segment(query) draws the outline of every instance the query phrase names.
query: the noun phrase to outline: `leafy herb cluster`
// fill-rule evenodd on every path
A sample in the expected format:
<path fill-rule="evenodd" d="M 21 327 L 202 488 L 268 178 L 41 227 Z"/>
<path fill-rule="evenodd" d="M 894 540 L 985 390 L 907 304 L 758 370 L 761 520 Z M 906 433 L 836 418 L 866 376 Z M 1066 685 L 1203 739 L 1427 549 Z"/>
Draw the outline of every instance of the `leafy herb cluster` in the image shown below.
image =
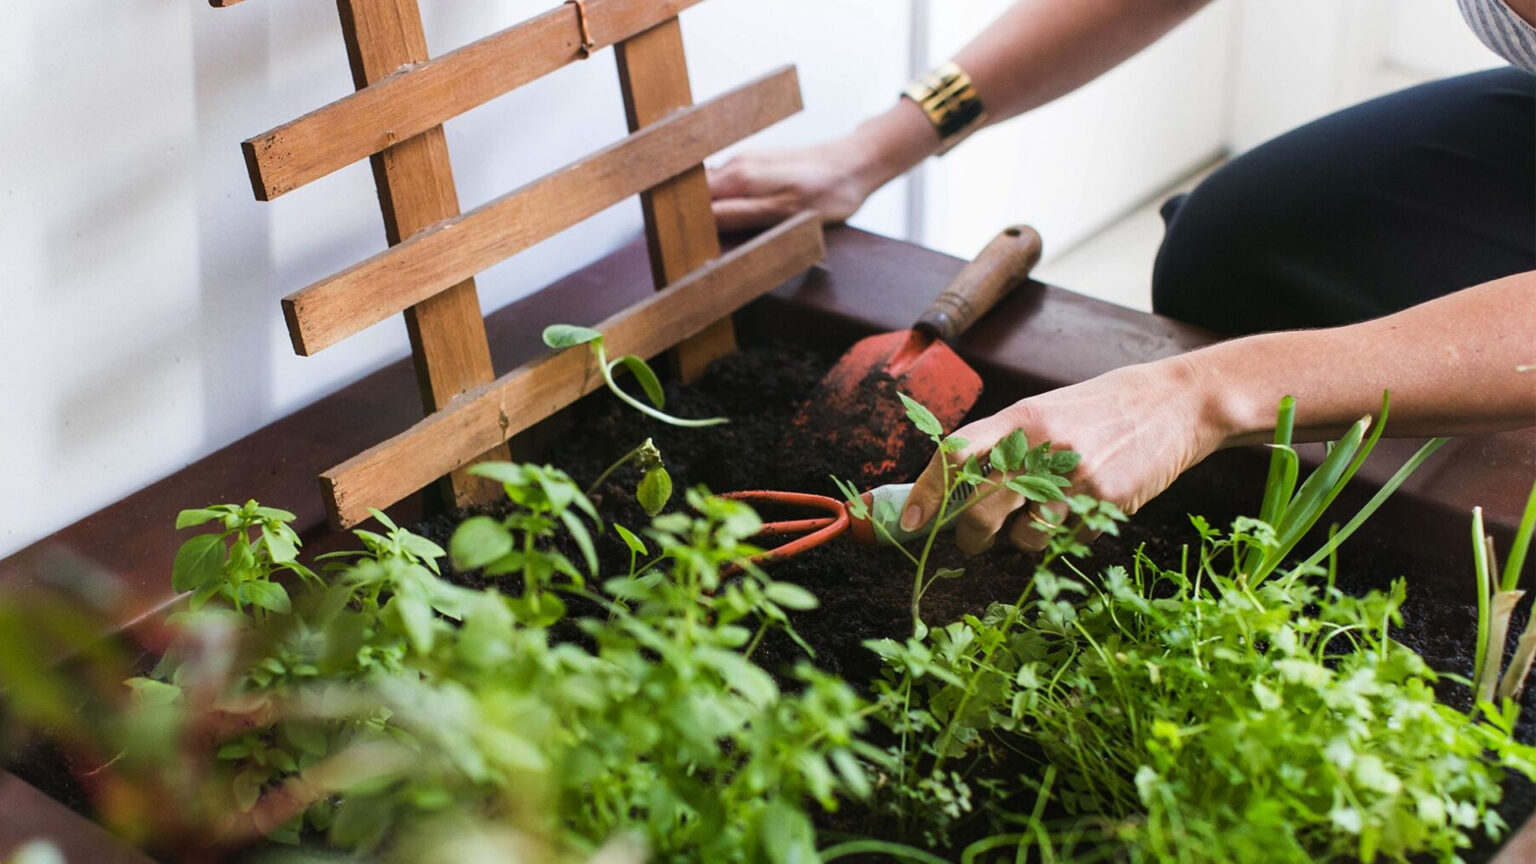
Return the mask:
<path fill-rule="evenodd" d="M 436 820 L 509 819 L 524 843 L 551 860 L 592 855 L 614 837 L 632 836 L 657 856 L 680 861 L 812 861 L 817 844 L 806 804 L 828 809 L 870 792 L 865 763 L 883 755 L 860 738 L 869 709 L 846 683 L 801 662 L 788 693 L 751 658 L 767 631 L 789 629 L 789 612 L 816 606 L 810 593 L 751 568 L 727 583 L 721 571 L 758 550 L 745 543 L 762 524 L 746 505 L 689 491 L 690 512 L 661 515 L 639 535 L 614 525 L 634 553 L 629 571 L 590 587 L 598 571 L 591 534 L 603 528 L 590 502 L 568 475 L 550 467 L 491 463 L 471 469 L 502 484 L 513 506 L 504 518 L 474 517 L 459 525 L 449 546 L 454 566 L 504 581 L 503 590 L 469 590 L 437 577 L 443 550 L 379 517 L 390 533 L 358 532 L 365 549 L 329 561 L 330 579 L 309 581 L 294 602 L 239 624 L 248 651 L 216 697 L 220 707 L 238 714 L 240 734 L 223 739 L 217 756 L 230 765 L 232 803 L 271 836 L 295 840 L 308 828 L 342 849 L 370 852 Z M 193 699 L 207 670 L 206 659 L 172 650 L 155 678 L 133 682 L 149 698 L 166 704 Z M 226 565 L 216 574 L 200 571 L 200 591 L 230 599 L 240 611 L 251 568 Z M 247 505 L 267 535 L 285 538 L 282 513 Z M 187 515 L 228 513 L 219 541 L 241 525 L 236 512 L 212 508 Z M 558 550 L 557 535 L 579 550 L 579 565 Z M 258 539 L 256 551 L 290 548 Z M 196 537 L 187 546 L 197 551 L 210 542 Z M 207 609 L 227 624 L 231 613 Z M 573 603 L 591 612 L 573 617 Z"/>
<path fill-rule="evenodd" d="M 1192 516 L 1198 543 L 1175 567 L 1164 567 L 1139 553 L 1131 569 L 1114 565 L 1090 580 L 1069 560 L 1084 553 L 1073 525 L 1062 523 L 1023 597 L 904 641 L 881 640 L 868 645 L 885 660 L 878 719 L 896 735 L 897 781 L 885 789 L 881 806 L 900 830 L 933 846 L 979 836 L 963 848 L 962 862 L 999 854 L 1022 860 L 1036 848 L 1050 860 L 1121 860 L 1155 862 L 1308 862 L 1345 856 L 1402 861 L 1421 854 L 1452 862 L 1475 830 L 1497 835 L 1505 828 L 1495 810 L 1505 769 L 1536 777 L 1536 751 L 1512 740 L 1516 708 L 1484 705 L 1468 716 L 1436 701 L 1436 676 L 1417 654 L 1391 639 L 1405 587 L 1350 598 L 1333 587 L 1333 571 L 1315 566 L 1386 497 L 1380 494 L 1315 556 L 1286 570 L 1280 566 L 1371 450 L 1368 418 L 1356 424 L 1298 489 L 1288 400 L 1282 409 L 1263 520 L 1241 518 L 1225 534 Z M 1119 514 L 1085 499 L 1068 500 L 1076 525 L 1112 531 Z M 950 482 L 1026 493 L 1023 483 L 984 477 L 973 463 L 953 472 Z M 1035 453 L 1021 439 L 990 454 L 1004 477 L 1030 467 L 1020 452 Z M 908 406 L 915 422 L 951 453 L 966 446 L 939 437 L 918 408 Z M 1030 484 L 1035 500 L 1050 499 L 1050 484 Z M 1431 441 L 1412 464 L 1440 445 Z"/>

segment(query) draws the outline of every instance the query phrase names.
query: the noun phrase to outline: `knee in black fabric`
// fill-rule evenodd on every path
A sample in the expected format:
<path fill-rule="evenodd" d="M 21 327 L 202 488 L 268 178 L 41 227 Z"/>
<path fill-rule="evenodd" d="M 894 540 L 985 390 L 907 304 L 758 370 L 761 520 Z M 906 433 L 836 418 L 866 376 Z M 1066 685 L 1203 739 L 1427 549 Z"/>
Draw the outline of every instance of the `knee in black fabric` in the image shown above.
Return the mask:
<path fill-rule="evenodd" d="M 1171 197 L 1160 208 L 1166 231 L 1155 262 L 1152 281 L 1153 310 L 1161 314 L 1225 333 L 1248 332 L 1256 328 L 1234 293 L 1244 280 L 1237 271 L 1243 262 L 1254 260 L 1263 253 L 1252 242 L 1251 211 L 1227 188 L 1231 184 L 1224 168 L 1205 180 L 1194 192 Z"/>

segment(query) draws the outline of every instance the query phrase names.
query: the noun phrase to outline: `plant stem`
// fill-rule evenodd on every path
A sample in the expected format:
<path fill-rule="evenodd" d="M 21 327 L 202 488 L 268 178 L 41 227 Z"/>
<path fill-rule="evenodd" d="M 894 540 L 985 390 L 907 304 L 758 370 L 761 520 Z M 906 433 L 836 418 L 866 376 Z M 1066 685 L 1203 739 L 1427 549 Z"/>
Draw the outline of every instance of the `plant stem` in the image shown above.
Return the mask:
<path fill-rule="evenodd" d="M 706 427 L 728 423 L 728 418 L 720 417 L 700 419 L 686 419 L 673 416 L 651 406 L 633 397 L 620 387 L 613 376 L 613 369 L 620 361 L 609 362 L 604 348 L 600 340 L 594 340 L 591 344 L 604 380 L 611 391 L 622 401 L 644 414 L 671 425 L 688 428 Z"/>
<path fill-rule="evenodd" d="M 587 489 L 584 494 L 591 497 L 601 484 L 618 469 L 629 462 L 638 459 L 646 446 L 652 442 L 648 437 L 646 440 L 622 456 L 603 470 Z"/>

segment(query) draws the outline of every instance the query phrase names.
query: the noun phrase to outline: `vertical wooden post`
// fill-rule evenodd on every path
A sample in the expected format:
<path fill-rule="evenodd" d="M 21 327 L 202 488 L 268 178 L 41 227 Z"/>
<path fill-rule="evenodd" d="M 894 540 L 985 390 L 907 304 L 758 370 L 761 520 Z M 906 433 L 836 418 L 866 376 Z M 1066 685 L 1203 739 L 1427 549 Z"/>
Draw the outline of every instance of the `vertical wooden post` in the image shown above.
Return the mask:
<path fill-rule="evenodd" d="M 643 193 L 641 197 L 654 282 L 659 290 L 720 254 L 718 235 L 711 208 L 704 167 L 700 165 Z M 693 103 L 678 19 L 674 17 L 614 46 L 629 129 L 633 131 Z M 684 382 L 698 376 L 709 362 L 737 349 L 732 321 L 727 317 L 673 349 L 674 370 Z"/>
<path fill-rule="evenodd" d="M 495 379 L 474 281 L 469 279 L 407 310 L 405 316 L 424 409 L 429 414 L 442 409 L 450 400 L 471 388 Z M 393 246 L 425 226 L 460 213 L 444 132 L 440 125 L 370 157 L 389 244 Z M 429 59 L 417 0 L 336 0 L 356 88 L 361 89 L 407 65 Z M 495 496 L 498 487 L 459 470 L 443 479 L 440 488 L 445 504 L 462 506 Z M 474 460 L 508 457 L 504 444 Z"/>

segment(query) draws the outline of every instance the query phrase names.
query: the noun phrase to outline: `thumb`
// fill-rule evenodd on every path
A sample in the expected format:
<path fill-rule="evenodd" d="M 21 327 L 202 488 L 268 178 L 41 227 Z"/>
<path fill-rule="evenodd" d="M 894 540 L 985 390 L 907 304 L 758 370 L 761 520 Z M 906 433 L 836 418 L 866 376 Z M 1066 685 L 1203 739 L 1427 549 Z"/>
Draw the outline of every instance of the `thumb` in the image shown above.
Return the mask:
<path fill-rule="evenodd" d="M 914 483 L 903 505 L 900 526 L 904 531 L 913 532 L 926 525 L 936 512 L 945 492 L 945 473 L 943 461 L 947 456 L 941 449 L 936 451 L 929 464 Z"/>

